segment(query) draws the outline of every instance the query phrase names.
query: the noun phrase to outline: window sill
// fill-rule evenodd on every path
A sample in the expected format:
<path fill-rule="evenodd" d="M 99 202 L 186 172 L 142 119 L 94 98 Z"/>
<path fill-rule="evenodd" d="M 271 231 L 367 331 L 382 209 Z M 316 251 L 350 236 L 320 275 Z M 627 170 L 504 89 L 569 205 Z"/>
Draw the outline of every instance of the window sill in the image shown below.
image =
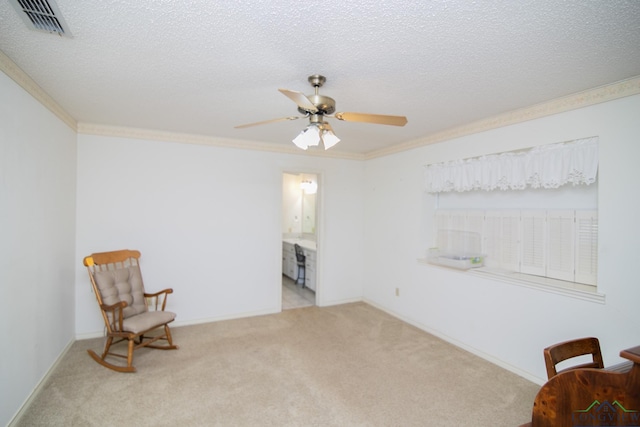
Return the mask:
<path fill-rule="evenodd" d="M 417 260 L 419 263 L 437 268 L 442 268 L 453 271 L 457 271 L 463 274 L 469 274 L 487 279 L 491 279 L 515 285 L 557 294 L 569 297 L 602 304 L 605 304 L 605 295 L 597 292 L 596 286 L 558 280 L 542 277 L 484 267 L 463 270 L 430 263 L 425 258 Z"/>

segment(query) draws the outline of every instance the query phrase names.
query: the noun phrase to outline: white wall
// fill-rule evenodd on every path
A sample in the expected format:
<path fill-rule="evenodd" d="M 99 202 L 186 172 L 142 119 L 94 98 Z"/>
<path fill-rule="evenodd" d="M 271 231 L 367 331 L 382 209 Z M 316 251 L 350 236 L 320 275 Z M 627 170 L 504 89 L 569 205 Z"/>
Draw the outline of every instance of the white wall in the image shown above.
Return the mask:
<path fill-rule="evenodd" d="M 0 334 L 2 338 L 0 362 L 0 425 L 6 425 L 15 414 L 58 357 L 74 338 L 74 278 L 76 133 L 5 75 L 0 72 Z"/>
<path fill-rule="evenodd" d="M 78 135 L 78 176 L 76 282 L 76 333 L 81 337 L 101 332 L 103 327 L 81 258 L 91 253 L 126 248 L 140 250 L 145 287 L 151 291 L 171 287 L 175 290 L 169 299 L 170 309 L 177 313 L 176 325 L 195 322 L 277 312 L 281 306 L 282 173 L 286 171 L 306 171 L 319 173 L 322 177 L 319 234 L 318 305 L 327 305 L 362 299 L 362 250 L 363 162 L 332 159 L 166 142 L 85 135 Z"/>
<path fill-rule="evenodd" d="M 541 383 L 546 377 L 541 350 L 549 344 L 581 336 L 596 336 L 600 339 L 606 365 L 618 363 L 620 350 L 640 344 L 640 329 L 637 314 L 640 301 L 640 281 L 636 269 L 640 262 L 638 215 L 638 184 L 640 173 L 640 95 L 625 98 L 424 147 L 367 162 L 365 177 L 365 299 L 372 303 L 446 339 Z M 606 304 L 601 304 L 481 278 L 443 268 L 418 264 L 415 259 L 424 256 L 433 242 L 429 229 L 436 197 L 423 193 L 422 166 L 426 164 L 594 136 L 600 137 L 599 200 L 599 265 L 598 290 L 606 294 Z M 395 296 L 395 287 L 400 287 L 400 296 Z"/>

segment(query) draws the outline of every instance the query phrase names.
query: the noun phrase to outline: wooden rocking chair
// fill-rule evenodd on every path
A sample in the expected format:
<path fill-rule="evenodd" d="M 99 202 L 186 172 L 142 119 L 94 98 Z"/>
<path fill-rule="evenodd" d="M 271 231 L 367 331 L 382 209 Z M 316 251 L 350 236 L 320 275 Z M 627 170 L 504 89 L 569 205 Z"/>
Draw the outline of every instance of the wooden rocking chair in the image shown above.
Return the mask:
<path fill-rule="evenodd" d="M 106 367 L 119 372 L 135 372 L 137 368 L 133 367 L 133 354 L 136 349 L 143 347 L 162 349 L 175 349 L 179 347 L 173 344 L 169 325 L 175 318 L 176 314 L 165 310 L 167 297 L 174 290 L 168 289 L 152 294 L 145 293 L 139 265 L 140 252 L 136 250 L 121 250 L 111 252 L 95 253 L 84 258 L 83 263 L 88 268 L 89 276 L 106 326 L 106 342 L 101 357 L 92 350 L 88 350 L 89 355 L 97 362 Z M 110 352 L 111 346 L 125 340 L 128 345 L 126 354 Z M 126 359 L 126 366 L 112 364 L 106 360 L 107 355 Z M 160 330 L 160 334 L 146 336 L 154 330 Z M 159 340 L 167 341 L 165 345 L 154 344 Z"/>

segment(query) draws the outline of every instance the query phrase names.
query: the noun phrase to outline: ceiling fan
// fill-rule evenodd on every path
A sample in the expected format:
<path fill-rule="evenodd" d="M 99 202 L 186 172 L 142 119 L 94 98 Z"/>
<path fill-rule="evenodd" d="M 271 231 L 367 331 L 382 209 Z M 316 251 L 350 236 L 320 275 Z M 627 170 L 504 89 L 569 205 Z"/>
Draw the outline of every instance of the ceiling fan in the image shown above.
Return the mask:
<path fill-rule="evenodd" d="M 311 146 L 317 146 L 322 141 L 325 151 L 341 141 L 334 133 L 329 123 L 323 119 L 328 118 L 335 118 L 342 121 L 359 122 L 399 126 L 404 126 L 407 122 L 406 116 L 399 116 L 346 112 L 335 112 L 335 103 L 334 99 L 319 94 L 319 89 L 327 81 L 324 76 L 315 74 L 308 77 L 308 81 L 315 88 L 315 94 L 307 96 L 300 92 L 284 89 L 277 89 L 297 104 L 299 112 L 309 119 L 309 124 L 293 141 L 295 145 L 304 150 Z M 237 129 L 244 128 L 276 122 L 299 119 L 299 115 L 280 118 L 236 126 Z"/>

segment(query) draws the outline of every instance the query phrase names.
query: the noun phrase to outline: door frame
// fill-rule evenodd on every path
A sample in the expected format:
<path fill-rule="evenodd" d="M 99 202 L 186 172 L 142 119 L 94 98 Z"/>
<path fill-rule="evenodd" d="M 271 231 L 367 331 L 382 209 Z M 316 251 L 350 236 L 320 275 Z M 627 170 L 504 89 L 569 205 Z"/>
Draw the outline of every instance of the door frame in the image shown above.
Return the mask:
<path fill-rule="evenodd" d="M 281 256 L 282 252 L 282 237 L 283 233 L 282 226 L 284 212 L 282 207 L 284 195 L 283 190 L 283 174 L 290 174 L 298 175 L 303 174 L 312 174 L 316 176 L 318 186 L 316 194 L 316 209 L 315 232 L 317 248 L 316 251 L 316 277 L 315 306 L 322 306 L 322 255 L 323 247 L 322 243 L 324 226 L 324 197 L 323 172 L 316 169 L 308 168 L 282 168 L 280 171 L 280 177 L 279 181 L 280 185 L 280 198 L 279 209 L 280 215 L 278 216 L 279 244 L 280 248 L 279 252 L 279 268 L 276 270 L 280 273 L 278 281 L 279 310 L 282 311 L 282 260 Z"/>

